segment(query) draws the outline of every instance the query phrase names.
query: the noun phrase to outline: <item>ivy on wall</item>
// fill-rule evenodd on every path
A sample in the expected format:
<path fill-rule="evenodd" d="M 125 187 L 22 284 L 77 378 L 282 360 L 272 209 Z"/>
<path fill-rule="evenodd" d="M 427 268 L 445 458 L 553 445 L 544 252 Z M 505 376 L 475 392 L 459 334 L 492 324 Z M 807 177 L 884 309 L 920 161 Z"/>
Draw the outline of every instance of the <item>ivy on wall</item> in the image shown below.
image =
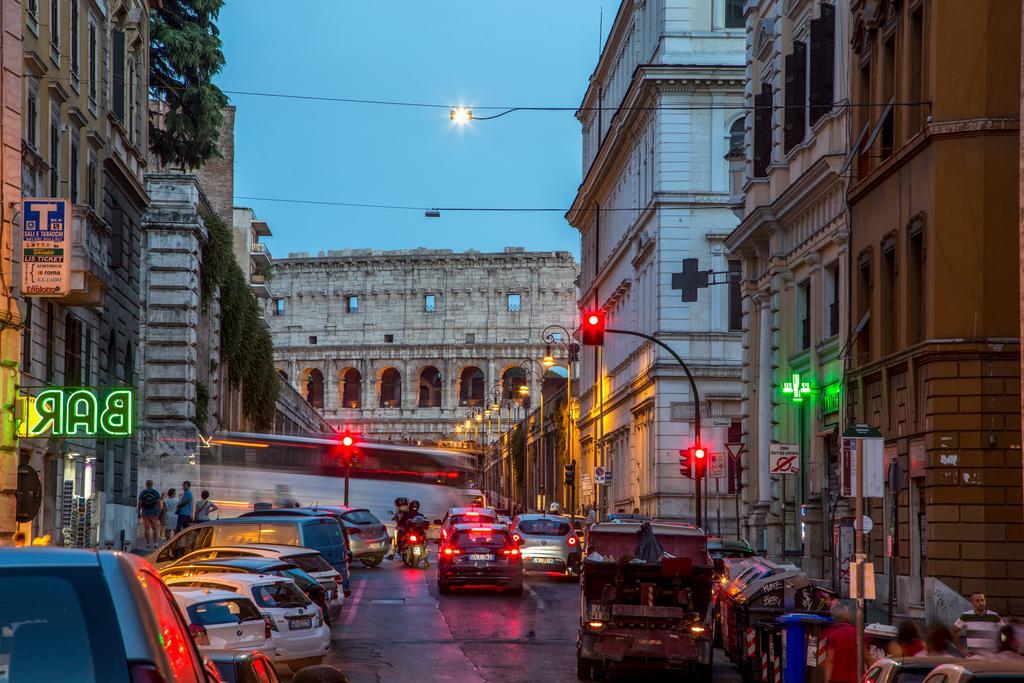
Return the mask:
<path fill-rule="evenodd" d="M 201 301 L 204 312 L 208 312 L 210 304 L 219 290 L 221 319 L 220 327 L 221 359 L 227 364 L 229 381 L 235 386 L 241 386 L 243 414 L 252 422 L 253 430 L 262 431 L 272 428 L 278 391 L 277 374 L 273 364 L 272 343 L 269 331 L 260 319 L 258 302 L 251 289 L 248 278 L 234 258 L 232 232 L 217 215 L 210 214 L 203 216 L 210 236 L 203 248 L 203 262 L 200 279 Z"/>
<path fill-rule="evenodd" d="M 192 421 L 200 431 L 205 431 L 208 417 L 210 395 L 209 390 L 205 382 L 199 381 L 196 386 L 197 391 L 195 416 Z"/>

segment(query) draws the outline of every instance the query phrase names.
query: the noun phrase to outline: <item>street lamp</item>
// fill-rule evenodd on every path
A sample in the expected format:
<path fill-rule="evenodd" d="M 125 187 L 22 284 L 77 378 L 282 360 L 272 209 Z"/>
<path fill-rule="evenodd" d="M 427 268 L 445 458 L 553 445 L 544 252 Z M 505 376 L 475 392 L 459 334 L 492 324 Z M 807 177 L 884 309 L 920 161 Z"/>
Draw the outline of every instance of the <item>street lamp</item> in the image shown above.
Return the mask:
<path fill-rule="evenodd" d="M 554 366 L 556 362 L 552 354 L 552 347 L 549 342 L 546 346 L 545 354 L 541 362 L 546 368 L 550 368 Z"/>
<path fill-rule="evenodd" d="M 566 430 L 566 463 L 573 463 L 573 447 L 572 430 L 574 423 L 573 397 L 571 392 L 573 362 L 578 352 L 578 347 L 572 340 L 572 335 L 565 327 L 555 324 L 545 328 L 541 336 L 546 344 L 545 355 L 542 362 L 545 367 L 553 367 L 556 363 L 551 350 L 555 343 L 565 349 L 567 374 L 566 379 L 566 391 L 568 416 Z M 575 514 L 575 481 L 570 488 L 570 515 L 573 522 Z M 575 475 L 575 465 L 573 471 Z"/>
<path fill-rule="evenodd" d="M 461 126 L 466 124 L 473 120 L 473 114 L 472 109 L 460 106 L 458 107 L 453 107 L 450 112 L 450 120 L 456 124 Z"/>

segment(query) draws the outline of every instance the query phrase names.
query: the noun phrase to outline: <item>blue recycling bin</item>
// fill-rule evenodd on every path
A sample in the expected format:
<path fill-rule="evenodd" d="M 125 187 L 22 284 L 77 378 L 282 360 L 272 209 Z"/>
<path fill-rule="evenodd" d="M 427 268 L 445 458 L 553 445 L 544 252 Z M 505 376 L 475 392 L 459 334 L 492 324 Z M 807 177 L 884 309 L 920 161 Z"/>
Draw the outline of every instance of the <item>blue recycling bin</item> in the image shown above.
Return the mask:
<path fill-rule="evenodd" d="M 783 628 L 783 663 L 783 683 L 809 683 L 814 670 L 817 666 L 817 652 L 820 641 L 820 631 L 831 622 L 829 618 L 814 614 L 798 613 L 789 613 L 776 618 Z M 813 642 L 808 643 L 808 635 Z M 809 653 L 809 644 L 813 648 Z"/>

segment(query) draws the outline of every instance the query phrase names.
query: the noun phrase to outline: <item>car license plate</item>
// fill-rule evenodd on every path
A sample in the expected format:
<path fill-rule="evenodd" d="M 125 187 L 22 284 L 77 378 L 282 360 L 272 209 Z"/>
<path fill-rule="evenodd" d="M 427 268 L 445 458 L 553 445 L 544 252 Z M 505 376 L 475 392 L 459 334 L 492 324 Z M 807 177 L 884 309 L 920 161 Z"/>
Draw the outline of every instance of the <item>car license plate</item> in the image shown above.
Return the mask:
<path fill-rule="evenodd" d="M 372 550 L 378 550 L 382 548 L 384 544 L 382 543 L 384 542 L 377 542 L 369 544 L 369 548 Z"/>
<path fill-rule="evenodd" d="M 289 620 L 289 626 L 290 630 L 298 630 L 307 629 L 311 628 L 312 624 L 312 620 L 311 616 L 306 618 L 302 618 Z"/>
<path fill-rule="evenodd" d="M 495 556 L 491 554 L 470 554 L 468 558 L 472 561 L 493 561 L 495 558 Z"/>
<path fill-rule="evenodd" d="M 414 546 L 412 549 L 414 555 L 420 555 L 422 550 L 423 549 L 419 546 Z"/>
<path fill-rule="evenodd" d="M 554 564 L 558 561 L 554 558 L 532 558 L 532 562 L 543 564 Z"/>

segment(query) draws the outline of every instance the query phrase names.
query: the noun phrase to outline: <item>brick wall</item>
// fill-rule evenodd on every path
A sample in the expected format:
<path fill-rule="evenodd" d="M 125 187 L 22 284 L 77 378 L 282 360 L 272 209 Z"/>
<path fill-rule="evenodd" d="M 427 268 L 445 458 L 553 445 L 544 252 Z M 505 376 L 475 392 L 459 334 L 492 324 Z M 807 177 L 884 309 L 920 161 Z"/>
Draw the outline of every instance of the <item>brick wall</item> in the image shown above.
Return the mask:
<path fill-rule="evenodd" d="M 221 156 L 208 160 L 196 173 L 199 177 L 202 188 L 212 208 L 230 229 L 233 223 L 234 145 L 234 124 L 236 107 L 228 106 L 222 111 L 223 119 L 218 147 Z"/>

